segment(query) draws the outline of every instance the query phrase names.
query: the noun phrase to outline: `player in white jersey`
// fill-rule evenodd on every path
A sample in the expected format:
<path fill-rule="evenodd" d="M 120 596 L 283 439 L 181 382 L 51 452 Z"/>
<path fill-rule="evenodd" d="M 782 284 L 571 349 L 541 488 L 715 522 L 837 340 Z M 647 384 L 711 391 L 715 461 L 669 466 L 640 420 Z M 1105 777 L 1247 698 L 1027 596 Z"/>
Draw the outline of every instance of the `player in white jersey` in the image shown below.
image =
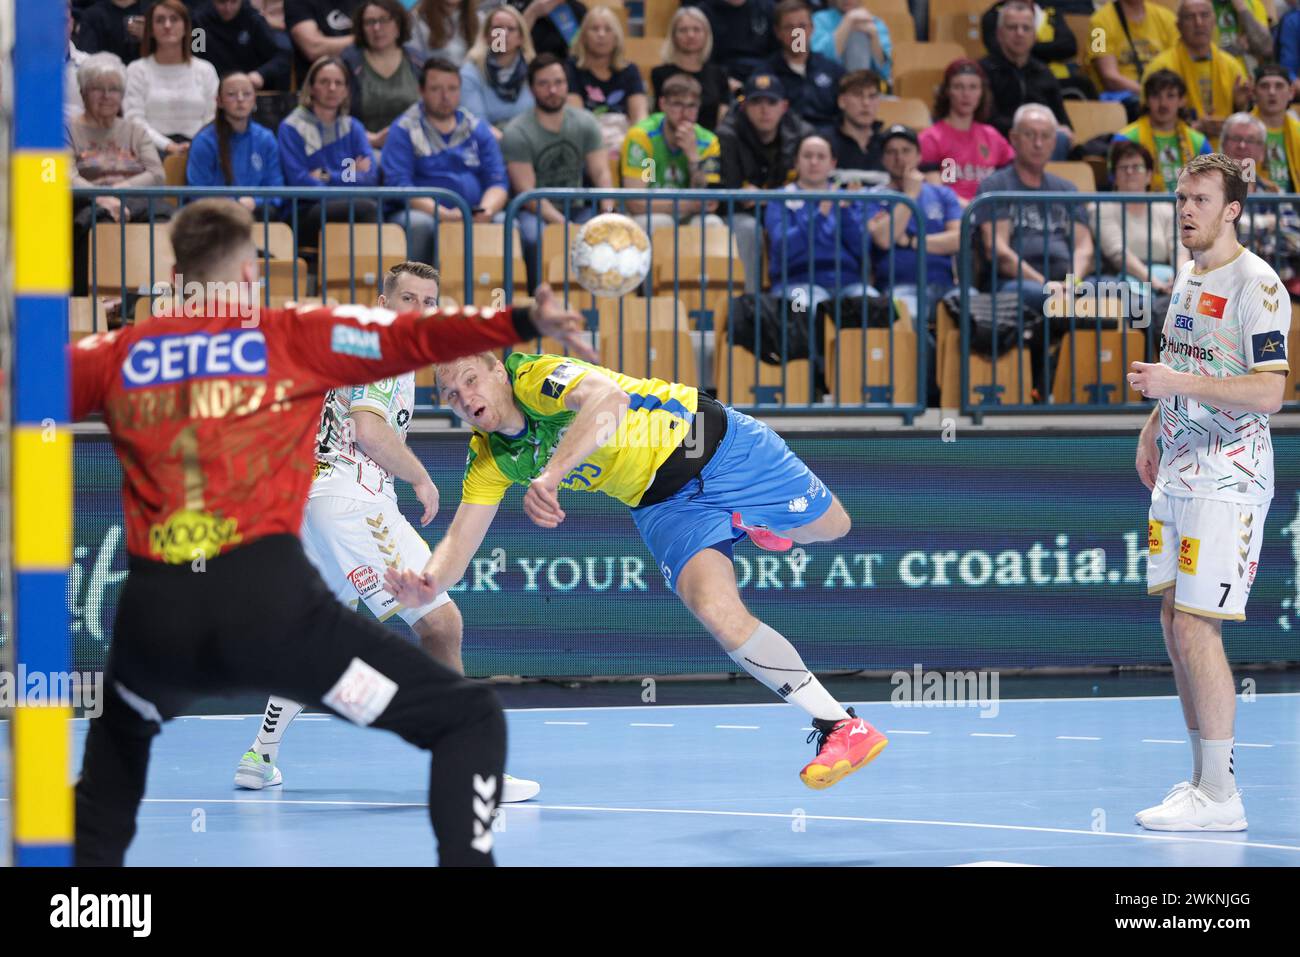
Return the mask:
<path fill-rule="evenodd" d="M 1235 224 L 1241 215 L 1247 188 L 1240 165 L 1221 153 L 1192 158 L 1179 177 L 1176 192 L 1180 240 L 1193 257 L 1179 272 L 1160 339 L 1160 363 L 1134 362 L 1128 377 L 1132 386 L 1159 403 L 1140 434 L 1136 462 L 1138 474 L 1152 493 L 1149 517 L 1148 592 L 1162 595 L 1161 624 L 1193 750 L 1192 778 L 1174 786 L 1161 804 L 1137 813 L 1136 822 L 1145 828 L 1166 831 L 1241 831 L 1248 826 L 1233 766 L 1235 686 L 1222 642 L 1222 621 L 1244 620 L 1247 599 L 1256 574 L 1266 514 L 1274 491 L 1269 415 L 1281 409 L 1288 366 L 1287 339 L 1291 317 L 1290 299 L 1275 270 L 1237 242 Z"/>
<path fill-rule="evenodd" d="M 394 477 L 408 481 L 423 508 L 421 526 L 428 525 L 438 510 L 439 494 L 427 471 L 405 443 L 414 405 L 414 373 L 366 385 L 334 390 L 325 399 L 316 450 L 316 468 L 300 536 L 307 556 L 339 600 L 356 608 L 361 601 L 382 622 L 396 613 L 416 632 L 423 648 L 444 665 L 463 674 L 461 647 L 463 624 L 459 611 L 445 591 L 420 607 L 403 607 L 383 586 L 385 566 L 419 569 L 430 559 L 430 548 L 397 507 Z M 303 710 L 299 703 L 273 696 L 268 702 L 257 737 L 236 770 L 235 785 L 254 790 L 283 783 L 276 761 L 281 740 L 291 721 Z M 439 273 L 424 263 L 403 262 L 389 270 L 377 304 L 401 311 L 438 307 Z M 505 775 L 501 803 L 529 800 L 541 790 L 538 783 Z"/>

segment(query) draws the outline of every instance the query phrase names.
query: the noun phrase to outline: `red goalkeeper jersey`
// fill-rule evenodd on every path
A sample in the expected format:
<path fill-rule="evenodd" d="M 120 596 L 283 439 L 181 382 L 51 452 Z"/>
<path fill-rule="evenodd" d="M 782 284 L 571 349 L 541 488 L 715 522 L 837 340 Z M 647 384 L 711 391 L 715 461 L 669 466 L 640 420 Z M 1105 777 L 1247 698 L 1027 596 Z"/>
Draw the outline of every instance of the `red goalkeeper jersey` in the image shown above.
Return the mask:
<path fill-rule="evenodd" d="M 72 349 L 73 421 L 103 410 L 124 475 L 123 496 L 128 553 L 151 560 L 178 564 L 211 558 L 272 533 L 298 534 L 315 462 L 313 448 L 325 393 L 332 388 L 375 381 L 430 364 L 507 345 L 536 336 L 526 310 L 449 311 L 395 315 L 387 310 L 349 306 L 262 311 L 256 326 L 244 328 L 245 319 L 169 317 L 81 340 Z"/>

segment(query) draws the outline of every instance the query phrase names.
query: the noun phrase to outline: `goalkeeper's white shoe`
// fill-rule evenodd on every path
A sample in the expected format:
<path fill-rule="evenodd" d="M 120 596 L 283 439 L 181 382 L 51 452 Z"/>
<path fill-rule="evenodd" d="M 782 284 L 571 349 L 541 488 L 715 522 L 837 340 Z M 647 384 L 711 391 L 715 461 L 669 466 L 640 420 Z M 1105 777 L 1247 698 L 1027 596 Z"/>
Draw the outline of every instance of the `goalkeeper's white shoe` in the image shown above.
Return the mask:
<path fill-rule="evenodd" d="M 278 767 L 266 760 L 254 750 L 250 750 L 242 756 L 233 781 L 238 788 L 260 790 L 266 787 L 278 786 L 282 784 L 282 776 Z"/>
<path fill-rule="evenodd" d="M 517 803 L 527 801 L 537 796 L 541 789 L 539 782 L 516 778 L 506 773 L 504 780 L 500 802 L 502 804 Z M 279 771 L 277 771 L 277 784 Z"/>

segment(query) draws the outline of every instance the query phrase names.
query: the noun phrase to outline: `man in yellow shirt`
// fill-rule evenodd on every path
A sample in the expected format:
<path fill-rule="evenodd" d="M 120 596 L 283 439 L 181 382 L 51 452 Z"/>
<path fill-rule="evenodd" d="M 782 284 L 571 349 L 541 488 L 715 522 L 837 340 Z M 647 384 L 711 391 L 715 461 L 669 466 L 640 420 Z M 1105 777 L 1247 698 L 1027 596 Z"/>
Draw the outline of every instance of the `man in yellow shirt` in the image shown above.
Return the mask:
<path fill-rule="evenodd" d="M 1141 80 L 1145 67 L 1158 55 L 1175 44 L 1179 38 L 1174 12 L 1158 3 L 1145 0 L 1112 0 L 1093 14 L 1090 21 L 1091 35 L 1100 40 L 1101 52 L 1092 52 L 1090 61 L 1099 89 L 1112 93 L 1129 93 L 1135 98 L 1141 97 Z"/>
<path fill-rule="evenodd" d="M 1232 113 L 1246 109 L 1249 103 L 1250 83 L 1245 67 L 1238 58 L 1214 46 L 1215 14 L 1211 0 L 1182 0 L 1177 13 L 1177 24 L 1180 37 L 1174 46 L 1158 55 L 1146 68 L 1145 77 L 1161 69 L 1169 69 L 1179 74 L 1187 85 L 1189 105 L 1197 112 L 1193 127 L 1209 136 L 1213 150 L 1218 150 L 1223 120 Z"/>
<path fill-rule="evenodd" d="M 1212 0 L 1216 23 L 1213 42 L 1220 49 L 1241 59 L 1249 71 L 1253 70 L 1258 62 L 1268 62 L 1274 59 L 1273 41 L 1269 24 L 1269 13 L 1261 0 Z"/>
<path fill-rule="evenodd" d="M 805 665 L 792 643 L 748 612 L 740 597 L 732 557 L 732 544 L 746 537 L 767 550 L 840 539 L 852 525 L 841 503 L 769 427 L 683 384 L 632 377 L 568 357 L 514 353 L 502 363 L 493 353 L 436 367 L 441 400 L 473 427 L 461 501 L 447 534 L 421 572 L 388 570 L 389 591 L 404 603 L 423 595 L 426 602 L 459 580 L 482 543 L 504 497 L 512 484 L 526 487 L 523 510 L 541 528 L 555 528 L 565 519 L 558 490 L 603 492 L 630 507 L 634 523 L 671 588 L 741 668 L 811 717 L 819 752 L 799 775 L 808 788 L 824 789 L 872 760 L 887 744 L 885 736 L 836 702 Z"/>

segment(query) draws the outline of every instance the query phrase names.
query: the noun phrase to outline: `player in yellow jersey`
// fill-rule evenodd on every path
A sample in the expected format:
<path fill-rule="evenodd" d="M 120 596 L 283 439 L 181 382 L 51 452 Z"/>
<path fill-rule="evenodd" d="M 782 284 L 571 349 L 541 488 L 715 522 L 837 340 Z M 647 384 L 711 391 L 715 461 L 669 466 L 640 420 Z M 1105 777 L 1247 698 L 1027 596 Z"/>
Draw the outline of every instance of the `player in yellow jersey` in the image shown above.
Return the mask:
<path fill-rule="evenodd" d="M 771 428 L 687 386 L 655 379 L 639 379 L 568 357 L 513 354 L 503 363 L 490 352 L 436 368 L 442 401 L 473 427 L 461 501 L 448 532 L 421 573 L 390 568 L 385 576 L 389 591 L 408 607 L 421 606 L 459 580 L 482 543 L 510 485 L 525 485 L 524 511 L 537 526 L 555 528 L 565 519 L 558 490 L 600 491 L 630 506 L 634 522 L 669 585 L 737 663 L 776 694 L 807 711 L 813 722 L 818 754 L 800 773 L 809 788 L 824 789 L 872 760 L 888 743 L 883 735 L 830 696 L 785 637 L 750 614 L 741 600 L 732 561 L 732 544 L 747 535 L 760 547 L 776 550 L 844 537 L 852 523 L 839 501 Z"/>

